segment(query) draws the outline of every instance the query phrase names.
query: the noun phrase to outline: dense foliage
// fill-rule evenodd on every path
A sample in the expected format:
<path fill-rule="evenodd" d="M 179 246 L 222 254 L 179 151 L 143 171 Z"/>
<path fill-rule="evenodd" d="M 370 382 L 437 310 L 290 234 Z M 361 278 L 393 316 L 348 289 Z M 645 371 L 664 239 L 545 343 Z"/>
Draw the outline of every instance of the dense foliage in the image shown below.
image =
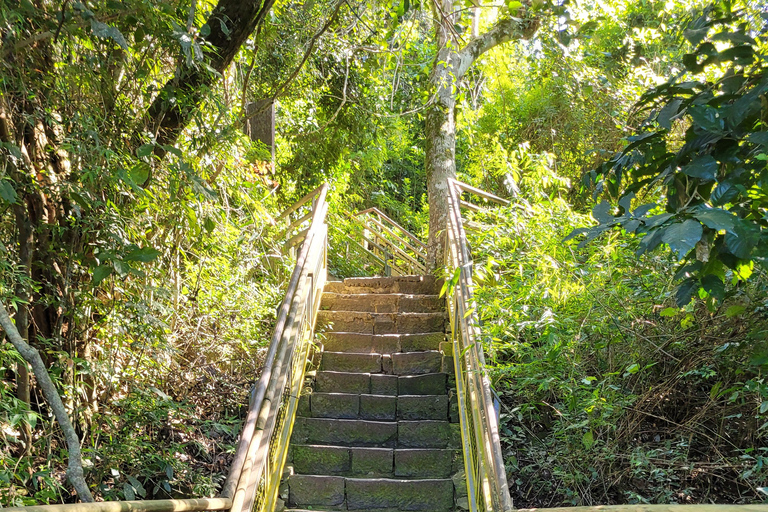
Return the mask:
<path fill-rule="evenodd" d="M 435 104 L 430 78 L 440 48 L 430 3 L 265 1 L 270 7 L 225 68 L 217 71 L 221 31 L 238 27 L 208 24 L 218 2 L 8 0 L 0 4 L 0 297 L 29 343 L 40 351 L 82 441 L 87 482 L 98 500 L 216 495 L 225 476 L 250 386 L 255 382 L 291 261 L 282 252 L 277 216 L 284 207 L 325 180 L 331 184 L 329 262 L 336 278 L 379 272 L 365 255 L 348 213 L 374 205 L 425 240 L 427 234 L 426 111 Z M 481 314 L 494 383 L 503 403 L 502 421 L 507 467 L 517 506 L 643 502 L 759 501 L 765 474 L 768 401 L 765 256 L 765 23 L 758 2 L 609 2 L 531 2 L 538 31 L 523 42 L 498 45 L 483 55 L 455 86 L 457 177 L 512 200 L 510 207 L 476 215 L 488 230 L 473 234 Z M 61 430 L 18 352 L 4 341 L 0 345 L 0 505 L 69 502 L 75 499 L 64 475 L 67 455 Z M 251 100 L 277 100 L 276 162 L 273 167 L 262 145 L 241 133 Z M 458 8 L 452 38 L 464 45 L 472 39 L 472 9 Z M 507 2 L 505 7 L 482 9 L 478 32 L 530 2 Z M 156 107 L 188 116 L 174 138 L 158 128 L 166 118 L 154 115 Z M 589 230 L 585 247 L 563 239 L 577 228 Z"/>

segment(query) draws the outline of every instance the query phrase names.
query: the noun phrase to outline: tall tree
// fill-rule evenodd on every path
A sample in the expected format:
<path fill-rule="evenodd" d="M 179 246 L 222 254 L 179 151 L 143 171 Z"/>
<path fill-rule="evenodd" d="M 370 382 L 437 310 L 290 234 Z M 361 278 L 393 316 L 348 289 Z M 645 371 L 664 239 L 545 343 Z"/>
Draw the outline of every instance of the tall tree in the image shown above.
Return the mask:
<path fill-rule="evenodd" d="M 487 51 L 499 45 L 510 41 L 530 38 L 538 29 L 539 21 L 529 8 L 521 7 L 515 16 L 508 14 L 500 18 L 484 33 L 477 35 L 481 8 L 474 8 L 473 37 L 463 46 L 455 28 L 463 9 L 457 9 L 454 0 L 434 0 L 435 36 L 438 49 L 430 75 L 430 83 L 433 90 L 433 101 L 426 113 L 426 167 L 429 207 L 428 265 L 433 270 L 442 262 L 444 247 L 444 232 L 447 222 L 447 179 L 456 177 L 455 151 L 456 131 L 455 110 L 460 81 L 476 60 Z"/>

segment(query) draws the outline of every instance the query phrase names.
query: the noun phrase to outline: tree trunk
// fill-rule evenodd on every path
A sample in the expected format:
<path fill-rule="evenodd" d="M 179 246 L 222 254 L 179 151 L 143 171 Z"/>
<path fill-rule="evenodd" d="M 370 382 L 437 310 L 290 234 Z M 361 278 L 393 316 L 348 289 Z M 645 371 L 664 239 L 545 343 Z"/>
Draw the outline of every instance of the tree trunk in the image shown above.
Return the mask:
<path fill-rule="evenodd" d="M 4 329 L 9 340 L 19 353 L 31 366 L 38 383 L 61 428 L 67 442 L 68 454 L 68 463 L 67 476 L 74 487 L 80 500 L 84 502 L 92 502 L 93 498 L 84 478 L 79 439 L 73 427 L 58 393 L 37 350 L 26 342 L 21 336 L 9 316 L 4 304 L 0 303 L 0 325 Z"/>
<path fill-rule="evenodd" d="M 242 45 L 264 19 L 273 5 L 274 0 L 253 1 L 231 0 L 220 0 L 206 22 L 211 31 L 206 40 L 212 45 L 211 57 L 206 57 L 207 63 L 215 72 L 213 72 L 199 64 L 192 66 L 182 62 L 177 69 L 174 78 L 166 83 L 149 108 L 144 119 L 144 128 L 156 136 L 155 154 L 162 157 L 166 151 L 159 146 L 173 144 L 190 121 L 204 99 L 206 92 L 225 71 L 229 66 Z"/>
<path fill-rule="evenodd" d="M 427 187 L 429 202 L 429 231 L 427 247 L 428 269 L 431 273 L 442 264 L 445 244 L 445 229 L 447 224 L 448 208 L 447 198 L 448 192 L 447 178 L 456 178 L 455 155 L 455 96 L 446 90 L 446 94 L 438 94 L 435 104 L 427 111 L 425 123 L 426 139 L 426 165 Z M 435 68 L 432 80 L 452 85 L 452 77 L 446 68 Z"/>
<path fill-rule="evenodd" d="M 427 248 L 427 270 L 433 272 L 442 264 L 445 247 L 445 230 L 447 226 L 448 178 L 456 178 L 455 151 L 456 128 L 455 123 L 455 105 L 460 81 L 469 68 L 481 55 L 497 45 L 516 39 L 529 39 L 540 25 L 537 19 L 526 19 L 523 12 L 520 17 L 502 19 L 486 32 L 473 39 L 460 50 L 458 41 L 452 40 L 454 11 L 452 0 L 444 0 L 435 3 L 436 39 L 439 48 L 430 77 L 430 82 L 434 92 L 434 104 L 427 110 L 425 131 L 426 139 L 425 168 L 427 177 L 429 210 L 430 214 Z"/>
<path fill-rule="evenodd" d="M 24 276 L 30 276 L 33 250 L 33 230 L 25 211 L 25 205 L 17 203 L 13 205 L 17 229 L 17 237 L 20 267 L 24 269 Z M 15 294 L 20 303 L 16 317 L 16 326 L 20 335 L 25 341 L 29 341 L 30 322 L 29 305 L 31 301 L 31 294 L 29 290 L 29 283 L 21 279 L 16 287 Z M 26 362 L 18 362 L 16 376 L 17 398 L 21 400 L 30 406 L 30 381 L 28 367 Z M 32 448 L 32 438 L 30 424 L 25 420 L 22 424 L 22 435 L 26 454 L 31 454 Z"/>

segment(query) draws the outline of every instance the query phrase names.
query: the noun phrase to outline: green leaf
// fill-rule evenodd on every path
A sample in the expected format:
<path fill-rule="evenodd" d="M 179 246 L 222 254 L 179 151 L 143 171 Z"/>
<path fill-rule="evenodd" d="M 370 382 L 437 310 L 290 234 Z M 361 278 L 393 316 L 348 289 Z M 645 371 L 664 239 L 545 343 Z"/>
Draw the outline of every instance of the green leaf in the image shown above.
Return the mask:
<path fill-rule="evenodd" d="M 718 209 L 707 209 L 694 213 L 694 217 L 706 226 L 717 231 L 725 230 L 731 232 L 734 230 L 736 222 L 739 219 L 734 215 L 726 210 Z"/>
<path fill-rule="evenodd" d="M 106 278 L 112 273 L 113 269 L 110 265 L 99 265 L 94 269 L 93 274 L 92 282 L 93 286 L 97 286 Z"/>
<path fill-rule="evenodd" d="M 592 431 L 590 430 L 585 433 L 582 438 L 582 442 L 585 447 L 585 448 L 589 449 L 593 446 L 594 442 L 594 435 Z"/>
<path fill-rule="evenodd" d="M 727 308 L 725 313 L 726 317 L 731 318 L 739 315 L 744 312 L 746 308 L 744 306 L 738 305 L 734 305 Z"/>
<path fill-rule="evenodd" d="M 135 261 L 147 263 L 153 261 L 162 253 L 155 248 L 149 247 L 145 247 L 143 248 L 137 248 L 132 250 L 124 256 L 124 261 Z"/>
<path fill-rule="evenodd" d="M 675 98 L 662 108 L 657 116 L 657 121 L 660 126 L 670 131 L 672 126 L 672 120 L 678 115 L 679 108 L 682 103 L 682 99 L 678 98 Z"/>
<path fill-rule="evenodd" d="M 104 39 L 111 39 L 124 50 L 128 51 L 129 47 L 125 39 L 119 30 L 116 28 L 101 22 L 91 17 L 90 23 L 93 34 L 98 37 Z"/>
<path fill-rule="evenodd" d="M 16 192 L 11 182 L 7 180 L 0 180 L 0 198 L 7 203 L 12 204 L 16 202 L 17 196 Z"/>
<path fill-rule="evenodd" d="M 699 287 L 699 283 L 693 278 L 688 278 L 679 285 L 676 294 L 676 303 L 679 307 L 683 307 L 689 304 L 695 292 Z"/>
<path fill-rule="evenodd" d="M 759 412 L 760 414 L 764 414 L 767 410 L 768 412 L 768 401 L 763 401 L 765 402 L 762 402 L 759 408 Z"/>
<path fill-rule="evenodd" d="M 126 482 L 124 483 L 123 484 L 123 492 L 126 500 L 131 501 L 135 500 L 136 496 L 133 488 L 131 484 L 130 484 Z"/>
<path fill-rule="evenodd" d="M 677 315 L 679 311 L 678 308 L 671 307 L 667 307 L 660 312 L 660 316 L 665 317 L 672 317 Z"/>
<path fill-rule="evenodd" d="M 690 164 L 682 167 L 682 172 L 689 176 L 699 178 L 706 181 L 712 181 L 716 179 L 716 176 L 719 165 L 717 161 L 710 155 L 702 155 L 693 160 Z"/>
<path fill-rule="evenodd" d="M 723 282 L 720 277 L 713 274 L 708 274 L 702 278 L 701 283 L 703 289 L 712 296 L 718 299 L 718 300 L 722 300 L 725 295 L 725 286 Z"/>
<path fill-rule="evenodd" d="M 662 238 L 663 242 L 668 244 L 672 250 L 677 254 L 679 259 L 681 259 L 690 252 L 701 238 L 703 231 L 702 225 L 696 220 L 688 218 L 685 222 L 671 225 L 666 230 Z"/>
<path fill-rule="evenodd" d="M 725 244 L 731 254 L 740 259 L 749 259 L 755 246 L 756 246 L 759 240 L 759 231 L 755 229 L 745 221 L 739 221 L 732 232 L 727 232 L 725 236 Z"/>
<path fill-rule="evenodd" d="M 155 146 L 154 144 L 144 144 L 139 147 L 136 152 L 137 156 L 141 158 L 149 156 L 153 153 Z"/>
<path fill-rule="evenodd" d="M 592 216 L 601 224 L 606 224 L 611 222 L 615 219 L 611 213 L 611 206 L 607 201 L 602 201 L 594 207 L 592 211 Z"/>
<path fill-rule="evenodd" d="M 147 163 L 143 162 L 139 162 L 130 169 L 128 176 L 134 185 L 141 185 L 145 183 L 149 177 L 150 167 Z"/>

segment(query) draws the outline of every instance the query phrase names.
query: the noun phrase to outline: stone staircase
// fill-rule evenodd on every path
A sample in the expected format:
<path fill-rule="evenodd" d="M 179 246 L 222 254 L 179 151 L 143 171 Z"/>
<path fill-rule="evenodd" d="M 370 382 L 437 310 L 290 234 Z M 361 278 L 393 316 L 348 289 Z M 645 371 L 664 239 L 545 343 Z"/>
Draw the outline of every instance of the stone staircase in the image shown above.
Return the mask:
<path fill-rule="evenodd" d="M 442 512 L 464 509 L 466 498 L 457 405 L 452 395 L 453 363 L 449 344 L 445 342 L 445 302 L 438 297 L 439 283 L 430 276 L 402 276 L 386 278 L 357 278 L 327 283 L 318 318 L 318 343 L 323 343 L 323 352 L 309 389 L 302 397 L 293 432 L 281 497 L 290 510 L 423 511 Z"/>

